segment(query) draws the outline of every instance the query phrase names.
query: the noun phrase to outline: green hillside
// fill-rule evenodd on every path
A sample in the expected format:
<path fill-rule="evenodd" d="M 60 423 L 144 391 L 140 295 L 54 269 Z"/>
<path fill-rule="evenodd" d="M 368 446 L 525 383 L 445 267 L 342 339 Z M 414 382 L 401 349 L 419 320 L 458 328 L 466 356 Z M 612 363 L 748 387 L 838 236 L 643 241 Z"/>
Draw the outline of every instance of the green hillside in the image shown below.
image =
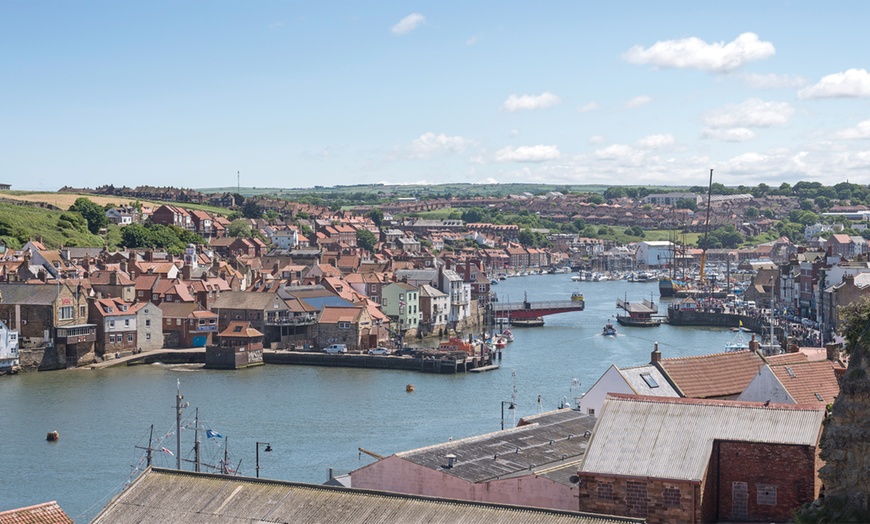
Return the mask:
<path fill-rule="evenodd" d="M 120 238 L 116 225 L 110 228 L 105 238 L 88 232 L 87 224 L 80 214 L 49 209 L 36 205 L 23 205 L 0 202 L 0 239 L 9 249 L 19 249 L 29 240 L 40 240 L 48 248 L 58 248 L 62 246 L 97 247 L 108 244 L 115 245 Z"/>

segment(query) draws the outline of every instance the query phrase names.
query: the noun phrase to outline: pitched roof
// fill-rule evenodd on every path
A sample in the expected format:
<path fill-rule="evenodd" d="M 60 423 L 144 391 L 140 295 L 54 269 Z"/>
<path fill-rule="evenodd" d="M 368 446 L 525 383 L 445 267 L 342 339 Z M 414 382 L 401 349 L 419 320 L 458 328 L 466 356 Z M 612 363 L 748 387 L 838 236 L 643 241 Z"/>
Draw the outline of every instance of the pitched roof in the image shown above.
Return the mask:
<path fill-rule="evenodd" d="M 14 284 L 0 284 L 0 295 L 3 303 L 8 304 L 48 305 L 53 304 L 57 297 L 60 289 L 57 284 L 22 284 L 16 283 Z"/>
<path fill-rule="evenodd" d="M 689 357 L 661 359 L 658 365 L 668 379 L 684 397 L 699 398 L 721 397 L 740 394 L 754 377 L 765 362 L 755 351 L 737 351 Z"/>
<path fill-rule="evenodd" d="M 816 446 L 825 414 L 824 406 L 816 406 L 730 401 L 656 397 L 610 394 L 605 401 L 579 471 L 583 473 L 597 473 L 701 481 L 707 468 L 714 440 L 719 440 Z"/>
<path fill-rule="evenodd" d="M 0 512 L 0 524 L 73 524 L 74 521 L 62 510 L 56 501 L 53 501 L 22 508 L 14 509 Z"/>
<path fill-rule="evenodd" d="M 771 365 L 770 369 L 797 404 L 820 404 L 825 405 L 833 402 L 841 390 L 834 369 L 834 364 L 829 361 L 814 361 L 812 362 L 792 363 L 781 365 Z"/>
<path fill-rule="evenodd" d="M 219 337 L 241 338 L 251 338 L 264 336 L 265 335 L 251 326 L 250 322 L 246 321 L 231 321 L 225 330 L 218 334 Z"/>
<path fill-rule="evenodd" d="M 656 367 L 652 365 L 618 368 L 617 369 L 635 393 L 642 395 L 669 397 L 679 397 L 679 394 Z"/>
<path fill-rule="evenodd" d="M 168 522 L 209 522 L 215 524 L 256 524 L 262 522 L 341 522 L 349 524 L 403 522 L 449 522 L 459 524 L 490 522 L 509 524 L 614 524 L 620 522 L 642 522 L 642 520 L 574 512 L 465 501 L 280 481 L 149 468 L 119 495 L 93 520 L 92 524 L 121 523 L 162 524 Z"/>
<path fill-rule="evenodd" d="M 362 306 L 356 307 L 344 307 L 324 306 L 319 321 L 322 324 L 335 324 L 339 322 L 348 322 L 353 323 L 358 322 L 360 316 L 364 308 Z"/>
<path fill-rule="evenodd" d="M 481 482 L 528 473 L 537 469 L 550 469 L 567 461 L 576 461 L 584 452 L 588 439 L 587 432 L 591 431 L 595 423 L 594 417 L 568 409 L 561 409 L 522 419 L 519 426 L 514 428 L 447 442 L 399 453 L 395 456 L 422 466 L 471 482 Z M 443 468 L 446 454 L 456 455 L 456 461 L 451 469 Z M 563 481 L 568 484 L 567 475 Z"/>

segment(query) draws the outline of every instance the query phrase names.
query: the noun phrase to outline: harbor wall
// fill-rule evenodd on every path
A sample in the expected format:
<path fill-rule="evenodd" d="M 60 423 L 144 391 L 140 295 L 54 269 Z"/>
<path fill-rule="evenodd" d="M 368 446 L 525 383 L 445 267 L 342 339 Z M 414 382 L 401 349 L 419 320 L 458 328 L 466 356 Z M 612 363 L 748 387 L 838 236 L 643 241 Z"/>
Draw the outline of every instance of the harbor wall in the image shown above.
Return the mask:
<path fill-rule="evenodd" d="M 677 326 L 697 326 L 731 328 L 740 327 L 763 336 L 769 335 L 771 325 L 766 317 L 749 316 L 729 313 L 703 312 L 688 310 L 674 309 L 668 309 L 668 323 Z M 785 340 L 785 334 L 782 328 L 776 327 L 774 331 L 776 336 L 781 340 Z"/>

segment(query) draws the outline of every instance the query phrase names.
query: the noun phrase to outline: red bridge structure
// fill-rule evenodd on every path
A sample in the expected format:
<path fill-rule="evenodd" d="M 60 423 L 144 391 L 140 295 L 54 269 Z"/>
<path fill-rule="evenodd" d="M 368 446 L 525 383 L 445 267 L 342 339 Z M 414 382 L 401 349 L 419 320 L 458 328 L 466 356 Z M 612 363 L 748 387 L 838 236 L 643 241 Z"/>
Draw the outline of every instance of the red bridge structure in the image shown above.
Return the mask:
<path fill-rule="evenodd" d="M 531 302 L 527 300 L 515 303 L 507 302 L 497 302 L 492 304 L 492 311 L 495 319 L 524 320 L 537 319 L 549 315 L 577 311 L 583 311 L 585 306 L 582 296 L 574 295 L 571 300 Z"/>

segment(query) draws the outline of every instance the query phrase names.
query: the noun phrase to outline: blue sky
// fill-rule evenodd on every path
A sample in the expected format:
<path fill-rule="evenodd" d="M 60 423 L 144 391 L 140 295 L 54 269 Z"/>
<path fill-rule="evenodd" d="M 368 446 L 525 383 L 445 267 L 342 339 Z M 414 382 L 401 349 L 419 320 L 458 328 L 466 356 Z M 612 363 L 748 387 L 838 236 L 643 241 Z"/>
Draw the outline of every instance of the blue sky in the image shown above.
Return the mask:
<path fill-rule="evenodd" d="M 242 186 L 287 188 L 372 183 L 431 184 L 448 182 L 642 185 L 646 184 L 705 185 L 711 167 L 716 181 L 728 185 L 808 181 L 870 183 L 870 30 L 870 2 L 730 2 L 304 1 L 67 1 L 8 1 L 0 2 L 0 66 L 4 75 L 0 111 L 0 181 L 19 189 L 55 190 L 62 186 L 163 185 L 200 188 L 235 185 L 238 171 Z"/>

